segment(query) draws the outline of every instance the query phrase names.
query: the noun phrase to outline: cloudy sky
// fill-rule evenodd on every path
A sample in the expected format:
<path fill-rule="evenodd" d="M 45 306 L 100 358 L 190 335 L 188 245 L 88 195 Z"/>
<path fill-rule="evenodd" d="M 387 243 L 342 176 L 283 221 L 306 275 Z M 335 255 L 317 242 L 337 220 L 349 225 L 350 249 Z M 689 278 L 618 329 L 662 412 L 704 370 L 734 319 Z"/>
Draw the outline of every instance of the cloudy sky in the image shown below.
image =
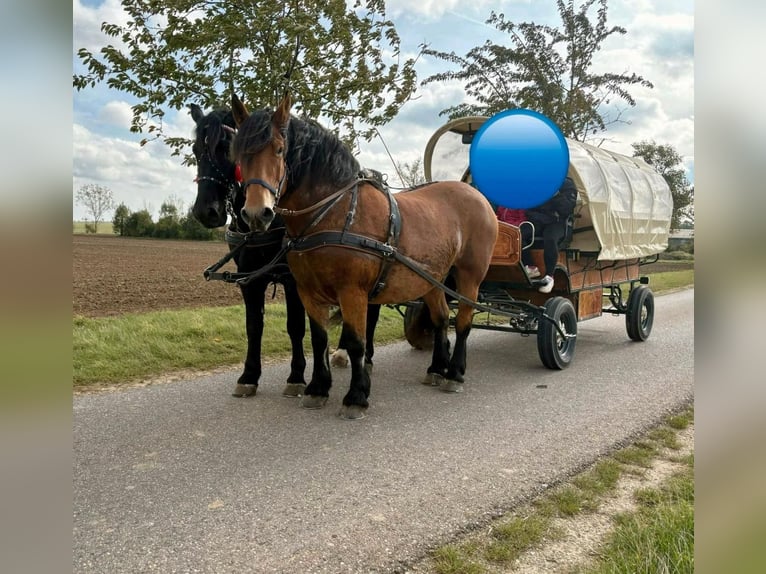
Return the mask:
<path fill-rule="evenodd" d="M 613 126 L 602 136 L 607 138 L 602 147 L 631 156 L 631 143 L 645 139 L 670 144 L 683 156 L 690 180 L 694 181 L 694 12 L 692 0 L 610 0 L 607 24 L 627 28 L 627 35 L 613 35 L 604 44 L 595 65 L 602 70 L 639 74 L 654 84 L 654 89 L 631 87 L 637 106 L 627 109 L 622 118 L 630 123 Z M 187 207 L 193 203 L 196 191 L 193 168 L 182 166 L 179 157 L 171 157 L 168 148 L 157 141 L 140 148 L 141 135 L 129 133 L 131 97 L 101 85 L 79 92 L 73 89 L 73 193 L 87 182 L 107 186 L 114 192 L 117 203 L 123 202 L 132 210 L 149 209 L 155 217 L 163 201 L 173 196 Z M 414 55 L 422 42 L 440 51 L 455 51 L 460 56 L 486 40 L 503 43 L 506 36 L 483 23 L 492 10 L 504 13 L 508 20 L 560 25 L 555 0 L 517 0 L 460 2 L 456 0 L 389 0 L 386 4 L 389 17 L 394 21 L 405 53 Z M 432 84 L 419 88 L 416 99 L 406 104 L 399 115 L 379 131 L 397 162 L 412 162 L 421 157 L 430 135 L 446 121 L 438 112 L 465 99 L 461 84 Z M 82 71 L 75 52 L 84 46 L 94 51 L 107 42 L 100 30 L 100 22 L 120 23 L 126 20 L 118 0 L 73 0 L 73 70 Z M 358 158 L 361 164 L 393 175 L 394 169 L 380 139 L 362 145 Z M 166 114 L 166 127 L 170 135 L 191 136 L 194 125 L 186 109 Z M 449 68 L 443 61 L 422 57 L 417 64 L 418 79 Z M 84 219 L 87 212 L 73 201 L 73 219 Z"/>

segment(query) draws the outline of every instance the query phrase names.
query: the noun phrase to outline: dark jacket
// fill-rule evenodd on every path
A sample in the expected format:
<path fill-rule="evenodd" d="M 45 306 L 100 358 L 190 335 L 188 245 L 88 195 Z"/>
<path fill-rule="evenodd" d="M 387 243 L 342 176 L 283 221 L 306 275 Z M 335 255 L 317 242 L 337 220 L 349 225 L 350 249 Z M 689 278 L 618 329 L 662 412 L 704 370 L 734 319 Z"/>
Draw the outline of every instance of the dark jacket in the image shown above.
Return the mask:
<path fill-rule="evenodd" d="M 577 191 L 573 180 L 567 176 L 559 189 L 554 196 L 541 205 L 526 210 L 527 219 L 537 226 L 540 225 L 547 225 L 561 221 L 565 221 L 574 212 L 577 196 Z"/>

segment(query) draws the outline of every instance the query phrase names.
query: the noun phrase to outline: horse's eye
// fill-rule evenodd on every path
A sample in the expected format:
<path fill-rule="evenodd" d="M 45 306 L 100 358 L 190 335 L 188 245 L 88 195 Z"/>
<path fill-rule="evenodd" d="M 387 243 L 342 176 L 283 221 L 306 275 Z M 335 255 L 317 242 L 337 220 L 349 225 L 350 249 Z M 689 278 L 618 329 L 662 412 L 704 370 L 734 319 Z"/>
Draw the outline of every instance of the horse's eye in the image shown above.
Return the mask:
<path fill-rule="evenodd" d="M 284 153 L 284 148 L 283 146 L 279 146 L 276 151 L 276 155 L 281 157 Z"/>

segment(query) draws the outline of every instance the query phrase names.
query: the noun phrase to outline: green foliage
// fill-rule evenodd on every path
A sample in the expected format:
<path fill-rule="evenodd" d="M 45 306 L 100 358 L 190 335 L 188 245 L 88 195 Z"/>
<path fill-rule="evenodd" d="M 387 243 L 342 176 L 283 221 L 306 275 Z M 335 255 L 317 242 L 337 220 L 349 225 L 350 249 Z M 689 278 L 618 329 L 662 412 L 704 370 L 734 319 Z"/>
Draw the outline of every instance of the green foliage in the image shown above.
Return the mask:
<path fill-rule="evenodd" d="M 606 129 L 608 125 L 618 121 L 622 112 L 617 108 L 620 101 L 633 107 L 636 103 L 627 88 L 635 85 L 653 87 L 651 83 L 637 74 L 596 73 L 592 71 L 593 60 L 605 40 L 614 34 L 625 35 L 627 30 L 619 26 L 607 27 L 607 0 L 587 0 L 577 8 L 574 1 L 556 0 L 562 25 L 555 27 L 526 22 L 516 23 L 493 11 L 486 23 L 509 35 L 507 46 L 488 41 L 472 49 L 464 56 L 426 48 L 424 53 L 457 65 L 461 69 L 432 75 L 422 83 L 456 80 L 465 82 L 466 93 L 472 100 L 441 111 L 452 118 L 468 115 L 491 115 L 507 109 L 528 108 L 544 114 L 557 124 L 565 136 L 582 141 Z M 595 21 L 590 20 L 589 11 L 595 4 L 598 8 Z"/>
<path fill-rule="evenodd" d="M 152 234 L 155 237 L 169 239 L 176 239 L 182 237 L 179 215 L 179 207 L 174 199 L 170 198 L 161 204 L 160 212 L 160 216 L 154 227 Z"/>
<path fill-rule="evenodd" d="M 85 207 L 92 219 L 93 223 L 91 228 L 86 228 L 86 233 L 98 233 L 98 223 L 103 220 L 105 213 L 114 207 L 114 203 L 113 194 L 110 188 L 95 184 L 84 184 L 76 193 L 75 198 L 77 202 Z"/>
<path fill-rule="evenodd" d="M 154 230 L 155 225 L 149 212 L 145 209 L 132 213 L 128 216 L 125 227 L 125 235 L 133 237 L 142 237 L 151 236 Z"/>
<path fill-rule="evenodd" d="M 673 202 L 673 211 L 671 223 L 671 229 L 679 229 L 683 223 L 694 223 L 694 186 L 690 185 L 684 169 L 682 156 L 670 144 L 658 144 L 653 141 L 642 141 L 632 144 L 634 157 L 641 157 L 659 173 L 666 181 L 671 191 Z"/>
<path fill-rule="evenodd" d="M 180 220 L 179 224 L 181 236 L 186 239 L 197 240 L 212 240 L 218 238 L 216 231 L 217 230 L 205 228 L 193 215 L 190 207 L 184 216 Z"/>
<path fill-rule="evenodd" d="M 129 208 L 122 202 L 115 210 L 112 222 L 113 228 L 113 232 L 118 235 L 122 236 L 126 235 L 126 231 L 128 220 L 131 214 Z"/>
<path fill-rule="evenodd" d="M 187 138 L 169 137 L 163 133 L 163 116 L 168 108 L 177 110 L 192 102 L 211 107 L 228 103 L 235 87 L 251 107 L 275 106 L 286 87 L 285 78 L 294 60 L 296 65 L 289 81 L 297 112 L 317 120 L 321 115 L 340 129 L 347 141 L 372 137 L 375 127 L 390 121 L 415 90 L 414 59 L 402 61 L 399 38 L 392 22 L 386 19 L 384 0 L 357 0 L 350 7 L 345 0 L 306 0 L 299 3 L 270 0 L 255 2 L 211 2 L 204 0 L 121 0 L 128 17 L 124 24 L 103 22 L 101 30 L 115 42 L 94 53 L 82 47 L 77 54 L 86 72 L 72 76 L 74 88 L 81 90 L 105 81 L 110 88 L 135 96 L 131 131 L 164 140 L 177 156 L 192 144 Z"/>
<path fill-rule="evenodd" d="M 179 217 L 181 210 L 181 204 L 176 198 L 170 197 L 162 204 L 158 221 L 154 222 L 151 215 L 146 209 L 133 213 L 122 203 L 116 208 L 112 224 L 114 233 L 122 236 L 143 237 L 152 237 L 168 239 L 209 240 L 223 239 L 218 230 L 205 228 L 192 214 L 192 208 L 188 209 L 184 215 Z"/>

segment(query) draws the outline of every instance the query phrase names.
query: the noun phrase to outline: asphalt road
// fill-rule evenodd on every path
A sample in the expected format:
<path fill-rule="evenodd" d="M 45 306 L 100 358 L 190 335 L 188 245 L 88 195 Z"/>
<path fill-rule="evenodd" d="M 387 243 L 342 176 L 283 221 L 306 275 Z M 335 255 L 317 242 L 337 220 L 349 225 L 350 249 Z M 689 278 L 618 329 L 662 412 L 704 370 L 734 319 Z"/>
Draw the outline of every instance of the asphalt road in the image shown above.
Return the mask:
<path fill-rule="evenodd" d="M 634 344 L 626 336 L 624 317 L 606 316 L 580 323 L 575 360 L 567 371 L 548 371 L 539 362 L 535 339 L 512 334 L 473 330 L 469 342 L 467 383 L 463 394 L 447 394 L 419 384 L 431 356 L 401 343 L 377 349 L 369 415 L 361 421 L 344 421 L 336 415 L 348 382 L 348 370 L 336 370 L 330 401 L 323 410 L 309 411 L 280 394 L 289 367 L 283 363 L 266 368 L 257 397 L 237 400 L 229 395 L 239 370 L 180 382 L 74 397 L 73 570 L 78 573 L 325 573 L 400 572 L 434 546 L 532 496 L 618 446 L 693 397 L 693 289 L 657 297 L 654 329 L 648 341 Z"/>

